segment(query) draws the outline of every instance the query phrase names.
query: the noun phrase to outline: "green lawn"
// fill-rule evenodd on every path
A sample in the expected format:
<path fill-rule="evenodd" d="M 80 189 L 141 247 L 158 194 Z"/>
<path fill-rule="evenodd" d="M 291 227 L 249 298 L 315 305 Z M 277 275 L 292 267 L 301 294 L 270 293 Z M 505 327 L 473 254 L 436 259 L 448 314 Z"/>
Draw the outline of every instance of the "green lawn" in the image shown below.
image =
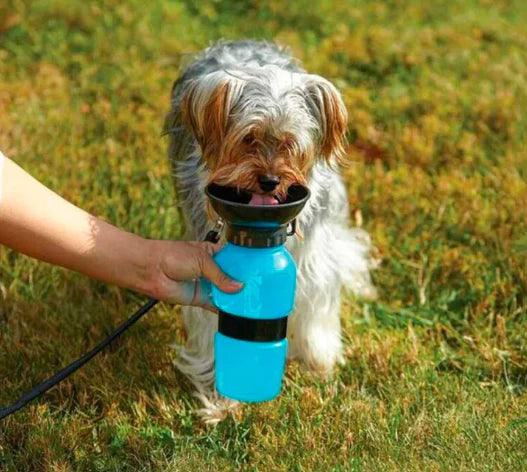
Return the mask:
<path fill-rule="evenodd" d="M 373 304 L 347 298 L 343 311 L 347 362 L 327 383 L 311 376 L 296 364 L 289 365 L 283 394 L 272 403 L 245 407 L 242 414 L 211 429 L 200 424 L 194 412 L 198 404 L 187 381 L 171 367 L 172 343 L 182 335 L 177 308 L 161 305 L 113 347 L 47 395 L 0 425 L 0 471 L 250 470 L 266 471 L 429 470 L 527 470 L 527 4 L 523 0 L 395 1 L 278 1 L 139 1 L 3 0 L 0 4 L 0 148 L 47 185 L 80 206 L 124 228 L 151 237 L 176 238 L 181 234 L 161 131 L 172 82 L 193 53 L 219 38 L 268 38 L 289 46 L 310 71 L 325 75 L 342 90 L 349 111 L 353 166 L 345 171 L 353 214 L 371 234 L 384 262 L 374 275 L 381 297 Z M 142 301 L 138 296 L 0 249 L 0 405 L 6 403 L 95 344 Z"/>

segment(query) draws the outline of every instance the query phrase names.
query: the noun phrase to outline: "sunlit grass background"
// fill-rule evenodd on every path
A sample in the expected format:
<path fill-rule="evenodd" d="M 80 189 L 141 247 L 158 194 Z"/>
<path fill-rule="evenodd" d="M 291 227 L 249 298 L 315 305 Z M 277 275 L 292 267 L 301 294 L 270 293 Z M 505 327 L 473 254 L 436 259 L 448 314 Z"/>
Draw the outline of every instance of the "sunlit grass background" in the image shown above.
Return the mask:
<path fill-rule="evenodd" d="M 219 38 L 266 38 L 290 47 L 310 71 L 325 75 L 342 90 L 350 115 L 351 168 L 345 171 L 353 219 L 370 232 L 384 262 L 374 275 L 381 297 L 374 304 L 348 298 L 343 309 L 347 363 L 327 383 L 311 377 L 295 364 L 289 366 L 283 394 L 274 402 L 245 408 L 243 414 L 209 430 L 197 421 L 193 410 L 198 405 L 187 382 L 171 367 L 172 343 L 181 333 L 176 309 L 161 305 L 112 348 L 33 405 L 0 424 L 0 469 L 9 471 L 50 470 L 336 470 L 525 470 L 527 466 L 527 287 L 527 151 L 527 4 L 522 1 L 270 1 L 27 1 L 3 0 L 0 4 L 0 148 L 47 185 L 80 206 L 124 228 L 149 237 L 177 238 L 180 233 L 161 129 L 171 84 L 192 54 Z M 138 296 L 0 249 L 0 405 L 6 403 L 92 346 L 140 303 Z"/>

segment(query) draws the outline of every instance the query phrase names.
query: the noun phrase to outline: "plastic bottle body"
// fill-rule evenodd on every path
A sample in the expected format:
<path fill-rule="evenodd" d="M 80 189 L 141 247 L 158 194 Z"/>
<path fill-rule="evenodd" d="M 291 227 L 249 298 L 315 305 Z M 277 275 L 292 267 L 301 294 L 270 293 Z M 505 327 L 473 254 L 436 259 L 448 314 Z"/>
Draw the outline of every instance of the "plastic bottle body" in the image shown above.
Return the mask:
<path fill-rule="evenodd" d="M 216 388 L 221 395 L 233 399 L 245 402 L 260 402 L 274 399 L 280 393 L 287 354 L 287 339 L 274 342 L 258 342 L 241 340 L 226 336 L 217 332 L 214 339 Z"/>
<path fill-rule="evenodd" d="M 286 316 L 293 309 L 296 283 L 296 267 L 292 257 L 284 245 L 268 248 L 248 248 L 228 243 L 214 257 L 217 264 L 231 277 L 244 283 L 244 289 L 235 294 L 227 294 L 212 286 L 212 298 L 215 305 L 219 309 L 232 314 L 253 318 L 271 319 Z"/>
<path fill-rule="evenodd" d="M 244 283 L 244 288 L 236 294 L 227 294 L 212 286 L 212 301 L 218 309 L 231 315 L 241 317 L 250 323 L 257 323 L 261 320 L 283 320 L 292 310 L 294 303 L 296 280 L 296 268 L 293 258 L 283 245 L 270 248 L 249 248 L 227 243 L 222 250 L 215 255 L 216 262 L 229 276 Z M 237 338 L 217 332 L 214 341 L 215 355 L 216 389 L 226 397 L 248 402 L 271 400 L 280 393 L 287 352 L 287 340 L 284 333 L 283 339 L 260 340 Z"/>

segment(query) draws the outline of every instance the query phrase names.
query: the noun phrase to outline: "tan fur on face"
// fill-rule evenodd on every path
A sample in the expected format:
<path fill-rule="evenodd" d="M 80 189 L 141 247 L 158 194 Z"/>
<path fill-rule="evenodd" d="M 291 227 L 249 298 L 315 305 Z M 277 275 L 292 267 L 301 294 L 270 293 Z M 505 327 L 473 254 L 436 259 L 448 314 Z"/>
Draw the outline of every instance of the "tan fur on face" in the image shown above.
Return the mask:
<path fill-rule="evenodd" d="M 318 113 L 321 126 L 320 152 L 330 165 L 336 163 L 341 165 L 345 165 L 346 149 L 346 133 L 348 121 L 348 115 L 345 106 L 339 93 L 333 85 L 328 81 L 320 77 L 314 76 L 318 78 L 308 85 L 308 93 Z"/>
<path fill-rule="evenodd" d="M 313 159 L 313 153 L 306 155 L 299 152 L 290 135 L 282 135 L 278 137 L 270 136 L 269 129 L 264 126 L 260 128 L 253 127 L 248 133 L 243 136 L 235 132 L 227 134 L 223 146 L 223 153 L 214 161 L 210 163 L 211 174 L 210 181 L 223 185 L 231 186 L 260 193 L 258 182 L 258 175 L 267 174 L 280 176 L 280 184 L 273 193 L 281 199 L 285 199 L 289 186 L 296 183 L 305 184 L 308 172 L 311 167 Z"/>
<path fill-rule="evenodd" d="M 206 98 L 206 102 L 196 110 L 199 90 L 197 86 L 191 89 L 185 96 L 182 103 L 182 115 L 183 121 L 190 125 L 194 132 L 194 135 L 201 146 L 204 157 L 209 160 L 221 152 L 221 146 L 225 135 L 228 112 L 228 107 L 229 83 L 221 83 L 214 89 L 212 94 Z"/>
<path fill-rule="evenodd" d="M 259 193 L 258 176 L 264 174 L 278 175 L 281 179 L 279 187 L 272 193 L 283 199 L 290 185 L 296 183 L 305 184 L 312 166 L 319 157 L 331 164 L 343 163 L 347 114 L 340 95 L 331 83 L 319 76 L 306 75 L 304 81 L 280 93 L 284 98 L 284 106 L 288 99 L 298 108 L 291 110 L 282 105 L 277 97 L 270 96 L 268 108 L 258 108 L 258 96 L 254 99 L 246 98 L 243 94 L 250 81 L 225 72 L 216 72 L 189 87 L 181 103 L 181 115 L 184 123 L 190 127 L 201 148 L 203 158 L 210 172 L 210 181 Z M 256 118 L 247 120 L 247 124 L 242 120 L 247 117 L 239 111 L 252 108 L 257 109 Z M 310 132 L 298 133 L 303 124 Z M 289 130 L 288 126 L 297 128 Z M 301 119 L 305 113 L 306 119 Z"/>

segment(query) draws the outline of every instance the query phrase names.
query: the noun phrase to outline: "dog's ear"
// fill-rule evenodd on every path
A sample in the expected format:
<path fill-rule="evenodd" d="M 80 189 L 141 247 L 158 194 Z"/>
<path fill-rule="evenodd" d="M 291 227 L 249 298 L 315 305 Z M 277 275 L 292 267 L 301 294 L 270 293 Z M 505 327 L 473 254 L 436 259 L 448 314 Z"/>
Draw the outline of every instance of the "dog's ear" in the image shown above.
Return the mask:
<path fill-rule="evenodd" d="M 189 84 L 184 93 L 181 102 L 181 115 L 183 123 L 190 127 L 196 139 L 200 145 L 205 159 L 209 158 L 216 159 L 220 154 L 225 141 L 230 113 L 233 107 L 241 95 L 245 81 L 237 78 L 224 71 L 215 71 Z"/>
<path fill-rule="evenodd" d="M 317 121 L 320 133 L 319 140 L 319 150 L 321 155 L 328 163 L 333 164 L 333 163 L 344 164 L 346 152 L 346 135 L 348 119 L 347 111 L 340 94 L 331 82 L 317 75 L 308 75 L 305 84 L 305 93 L 307 104 L 312 114 Z"/>

